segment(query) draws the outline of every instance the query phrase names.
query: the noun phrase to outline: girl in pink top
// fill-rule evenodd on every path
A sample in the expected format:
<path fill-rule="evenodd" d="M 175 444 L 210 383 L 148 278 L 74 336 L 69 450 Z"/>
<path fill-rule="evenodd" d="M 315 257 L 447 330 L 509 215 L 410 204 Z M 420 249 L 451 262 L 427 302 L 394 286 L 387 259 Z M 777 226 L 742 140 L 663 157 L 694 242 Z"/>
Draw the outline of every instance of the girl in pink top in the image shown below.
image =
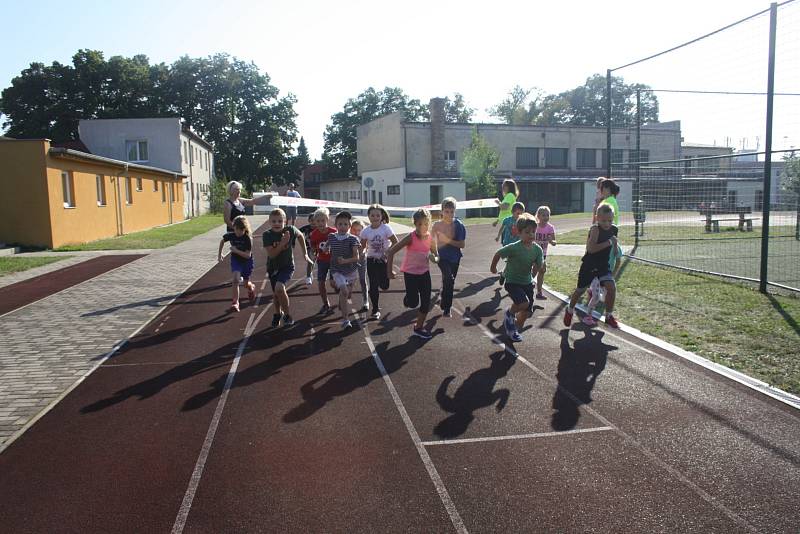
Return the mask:
<path fill-rule="evenodd" d="M 413 328 L 413 335 L 425 339 L 429 339 L 433 336 L 424 327 L 424 323 L 431 306 L 431 281 L 429 269 L 429 258 L 438 263 L 437 251 L 435 243 L 430 233 L 431 219 L 430 211 L 423 209 L 418 209 L 413 216 L 415 231 L 407 235 L 389 249 L 387 253 L 387 276 L 392 279 L 396 277 L 392 268 L 394 255 L 401 249 L 406 249 L 401 269 L 404 275 L 406 294 L 404 298 L 404 305 L 408 308 L 415 308 L 419 305 L 417 320 Z"/>
<path fill-rule="evenodd" d="M 540 245 L 543 251 L 543 263 L 537 275 L 537 291 L 536 298 L 540 300 L 547 299 L 542 290 L 543 278 L 547 268 L 546 260 L 548 249 L 548 245 L 556 246 L 555 233 L 555 228 L 549 222 L 551 212 L 549 206 L 541 206 L 537 209 L 536 216 L 537 224 L 535 236 L 535 242 Z"/>

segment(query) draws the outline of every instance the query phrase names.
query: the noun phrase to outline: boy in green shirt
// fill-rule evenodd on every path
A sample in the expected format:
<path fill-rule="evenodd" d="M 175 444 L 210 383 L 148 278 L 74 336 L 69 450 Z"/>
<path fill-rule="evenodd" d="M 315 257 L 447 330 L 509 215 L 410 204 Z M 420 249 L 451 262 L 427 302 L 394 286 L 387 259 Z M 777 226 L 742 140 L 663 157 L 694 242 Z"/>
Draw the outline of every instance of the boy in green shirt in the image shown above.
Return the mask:
<path fill-rule="evenodd" d="M 304 235 L 295 227 L 285 225 L 287 219 L 284 210 L 277 208 L 270 213 L 269 219 L 270 229 L 264 232 L 262 236 L 263 245 L 267 252 L 267 272 L 273 292 L 275 309 L 275 313 L 273 316 L 272 327 L 278 327 L 282 318 L 284 326 L 292 326 L 294 322 L 289 312 L 289 299 L 286 289 L 286 285 L 291 278 L 294 271 L 293 248 L 296 242 L 300 242 L 301 250 L 305 251 L 305 260 L 309 263 L 313 263 L 307 252 Z"/>
<path fill-rule="evenodd" d="M 533 285 L 533 278 L 543 264 L 543 252 L 541 247 L 535 243 L 536 221 L 530 213 L 523 213 L 517 220 L 516 224 L 519 240 L 503 247 L 495 253 L 491 263 L 490 269 L 493 274 L 497 274 L 497 265 L 501 257 L 506 259 L 506 267 L 504 272 L 505 282 L 505 287 L 514 304 L 505 312 L 504 325 L 507 335 L 515 342 L 522 341 L 521 331 L 526 320 L 532 315 L 534 302 Z"/>

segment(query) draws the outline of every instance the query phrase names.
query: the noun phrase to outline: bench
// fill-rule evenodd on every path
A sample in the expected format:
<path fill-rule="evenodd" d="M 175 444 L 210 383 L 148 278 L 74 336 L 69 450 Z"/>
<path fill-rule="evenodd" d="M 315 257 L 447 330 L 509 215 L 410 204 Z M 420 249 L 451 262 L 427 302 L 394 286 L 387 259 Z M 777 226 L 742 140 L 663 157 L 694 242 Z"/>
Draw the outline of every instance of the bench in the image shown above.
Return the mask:
<path fill-rule="evenodd" d="M 701 221 L 705 221 L 705 231 L 710 232 L 719 233 L 719 222 L 738 221 L 738 231 L 753 231 L 753 220 L 760 220 L 760 217 L 753 217 L 744 211 L 742 209 L 736 217 L 730 217 L 712 218 L 712 213 L 705 213 L 706 217 Z"/>

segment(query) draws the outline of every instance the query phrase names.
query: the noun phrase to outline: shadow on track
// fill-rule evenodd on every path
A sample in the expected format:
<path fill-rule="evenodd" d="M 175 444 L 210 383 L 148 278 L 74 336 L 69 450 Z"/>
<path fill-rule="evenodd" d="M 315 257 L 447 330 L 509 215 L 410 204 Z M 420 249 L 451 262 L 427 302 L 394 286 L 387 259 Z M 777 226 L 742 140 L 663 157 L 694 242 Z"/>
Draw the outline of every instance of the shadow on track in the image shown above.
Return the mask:
<path fill-rule="evenodd" d="M 591 392 L 598 377 L 606 366 L 608 354 L 611 350 L 617 350 L 616 346 L 608 345 L 603 342 L 604 332 L 588 328 L 584 330 L 585 337 L 574 341 L 574 348 L 569 345 L 569 329 L 561 329 L 561 355 L 556 376 L 558 383 L 553 399 L 552 406 L 555 411 L 552 415 L 551 426 L 555 431 L 564 431 L 574 429 L 580 417 L 579 405 L 591 403 Z"/>
<path fill-rule="evenodd" d="M 475 417 L 474 412 L 479 409 L 494 405 L 498 414 L 506 406 L 511 392 L 506 388 L 495 390 L 496 382 L 505 376 L 517 360 L 515 356 L 505 351 L 499 351 L 490 356 L 491 362 L 490 366 L 473 372 L 456 390 L 451 398 L 448 394 L 448 389 L 455 377 L 451 375 L 444 379 L 437 392 L 436 399 L 442 409 L 452 414 L 434 427 L 434 434 L 443 439 L 456 438 L 464 434 Z"/>

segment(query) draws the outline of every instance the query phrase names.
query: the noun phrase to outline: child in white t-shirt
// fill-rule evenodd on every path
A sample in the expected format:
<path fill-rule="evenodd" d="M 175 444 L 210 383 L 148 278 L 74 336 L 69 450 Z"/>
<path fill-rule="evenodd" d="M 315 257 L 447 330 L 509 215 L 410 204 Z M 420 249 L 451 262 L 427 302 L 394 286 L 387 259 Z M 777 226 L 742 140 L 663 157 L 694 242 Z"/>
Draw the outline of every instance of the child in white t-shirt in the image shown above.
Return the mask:
<path fill-rule="evenodd" d="M 386 256 L 390 247 L 399 241 L 389 226 L 390 217 L 385 209 L 378 204 L 373 204 L 368 209 L 367 215 L 371 224 L 363 229 L 359 236 L 361 242 L 362 250 L 366 251 L 368 285 L 369 298 L 372 310 L 371 316 L 376 320 L 380 319 L 379 296 L 379 290 L 388 290 L 390 283 L 387 273 Z"/>

